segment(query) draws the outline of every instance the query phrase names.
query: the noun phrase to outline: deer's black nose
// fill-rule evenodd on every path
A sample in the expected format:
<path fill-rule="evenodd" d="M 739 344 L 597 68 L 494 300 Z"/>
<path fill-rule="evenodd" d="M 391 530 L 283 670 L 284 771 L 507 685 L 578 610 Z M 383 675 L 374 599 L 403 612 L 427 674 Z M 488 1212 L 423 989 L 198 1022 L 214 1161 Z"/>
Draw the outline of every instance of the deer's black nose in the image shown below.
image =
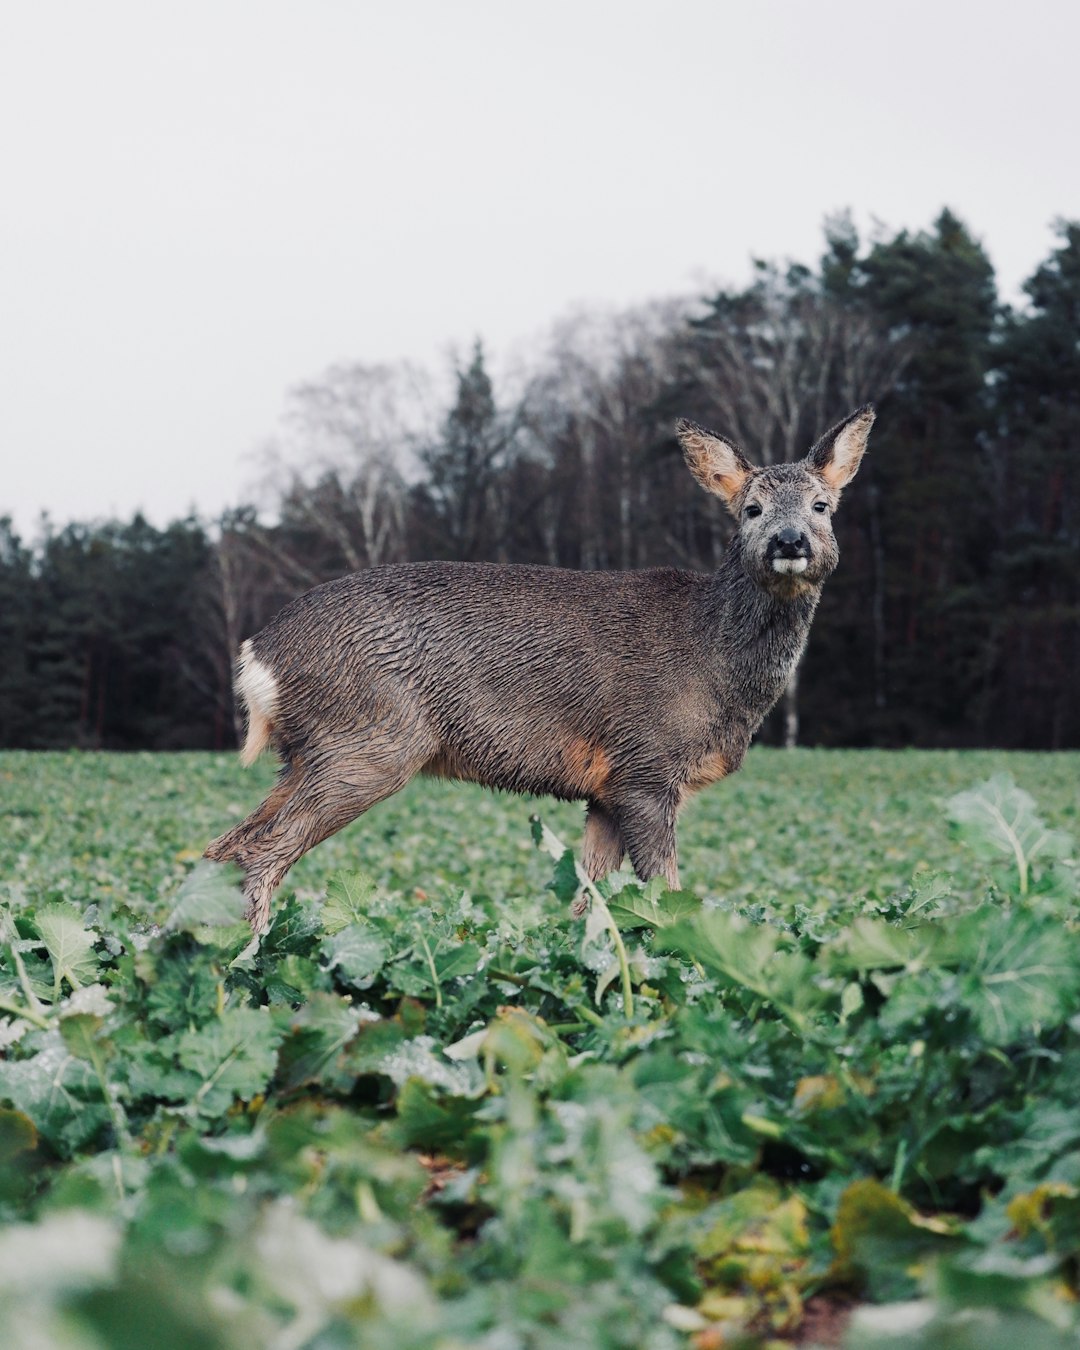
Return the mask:
<path fill-rule="evenodd" d="M 771 552 L 773 556 L 787 559 L 808 558 L 810 553 L 809 545 L 805 535 L 791 527 L 785 527 L 773 537 Z"/>

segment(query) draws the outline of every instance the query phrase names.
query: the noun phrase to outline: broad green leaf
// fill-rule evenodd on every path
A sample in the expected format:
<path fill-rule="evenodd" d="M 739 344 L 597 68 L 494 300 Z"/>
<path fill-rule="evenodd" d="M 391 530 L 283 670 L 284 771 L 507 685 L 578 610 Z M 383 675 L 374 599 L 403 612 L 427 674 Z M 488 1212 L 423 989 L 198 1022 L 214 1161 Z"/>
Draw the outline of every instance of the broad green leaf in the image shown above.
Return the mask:
<path fill-rule="evenodd" d="M 780 944 L 780 934 L 768 925 L 751 923 L 733 914 L 719 910 L 707 910 L 681 921 L 664 932 L 663 939 L 664 945 L 683 952 L 726 978 L 760 992 L 764 989 L 767 969 Z"/>
<path fill-rule="evenodd" d="M 30 939 L 16 938 L 10 943 L 0 947 L 0 966 L 4 967 L 0 980 L 0 994 L 7 1002 L 4 1012 L 21 1013 L 27 1009 L 31 1015 L 42 1016 L 47 1010 L 47 1005 L 55 1001 L 57 996 L 54 985 L 52 960 L 38 958 L 44 950 L 44 943 L 36 938 Z"/>
<path fill-rule="evenodd" d="M 166 931 L 182 931 L 208 937 L 216 930 L 239 930 L 244 924 L 244 901 L 239 887 L 240 871 L 236 867 L 204 860 L 198 863 L 184 880 L 174 897 L 172 911 L 165 925 Z M 233 936 L 231 931 L 220 933 L 221 940 L 229 940 Z"/>
<path fill-rule="evenodd" d="M 1016 869 L 1018 890 L 1022 896 L 1028 892 L 1030 867 L 1035 858 L 1068 858 L 1074 849 L 1073 841 L 1062 831 L 1049 829 L 1037 814 L 1034 798 L 1017 785 L 1010 774 L 995 775 L 978 787 L 954 795 L 947 804 L 948 816 L 959 826 L 962 836 L 981 856 L 992 861 L 1009 860 Z"/>
<path fill-rule="evenodd" d="M 726 983 L 740 987 L 769 1002 L 801 1032 L 807 1029 L 806 1019 L 831 996 L 814 982 L 814 967 L 808 958 L 784 945 L 782 935 L 769 925 L 752 923 L 735 915 L 719 910 L 703 910 L 691 918 L 659 930 L 658 939 L 665 948 L 680 951 Z"/>
<path fill-rule="evenodd" d="M 403 1084 L 396 1101 L 396 1116 L 388 1133 L 405 1147 L 441 1150 L 453 1157 L 472 1157 L 483 1150 L 482 1130 L 477 1120 L 479 1102 L 459 1096 L 440 1094 L 436 1088 L 414 1076 Z"/>
<path fill-rule="evenodd" d="M 943 959 L 941 953 L 947 931 L 943 925 L 927 924 L 910 927 L 900 927 L 879 919 L 858 916 L 827 950 L 826 958 L 831 969 L 844 972 L 917 967 L 939 964 Z"/>
<path fill-rule="evenodd" d="M 92 1062 L 103 1054 L 104 1047 L 99 1045 L 98 1037 L 103 1025 L 101 1018 L 91 1013 L 80 1013 L 63 1018 L 60 1024 L 60 1031 L 67 1049 L 78 1058 Z"/>
<path fill-rule="evenodd" d="M 908 895 L 905 899 L 905 919 L 918 914 L 923 918 L 931 916 L 940 906 L 940 902 L 952 895 L 953 887 L 950 877 L 934 872 L 921 872 L 914 878 Z"/>
<path fill-rule="evenodd" d="M 568 907 L 575 901 L 581 886 L 577 864 L 572 851 L 567 849 L 557 861 L 554 870 L 551 888 L 562 903 Z"/>
<path fill-rule="evenodd" d="M 324 1086 L 336 1090 L 347 1090 L 352 1081 L 351 1076 L 337 1069 L 336 1064 L 342 1052 L 358 1031 L 362 1020 L 362 1012 L 339 995 L 318 991 L 311 994 L 294 1016 L 279 1054 L 279 1081 L 282 1088 L 293 1089 L 307 1082 L 322 1082 Z"/>
<path fill-rule="evenodd" d="M 625 886 L 607 902 L 609 911 L 621 929 L 631 930 L 646 926 L 663 929 L 701 909 L 701 898 L 686 891 L 673 892 L 666 889 L 662 882 L 652 882 L 644 889 L 631 885 Z"/>
<path fill-rule="evenodd" d="M 864 1005 L 864 996 L 861 988 L 857 983 L 851 982 L 844 986 L 841 997 L 841 1022 L 845 1022 L 852 1016 L 861 1011 Z"/>
<path fill-rule="evenodd" d="M 324 931 L 328 934 L 334 934 L 352 924 L 364 925 L 367 921 L 372 902 L 378 891 L 377 885 L 373 879 L 361 872 L 338 872 L 333 875 L 327 884 L 326 895 L 321 914 Z"/>
<path fill-rule="evenodd" d="M 314 957 L 324 931 L 320 909 L 317 905 L 302 902 L 295 895 L 286 895 L 283 900 L 278 900 L 272 910 L 271 927 L 261 938 L 260 955 L 264 966 L 277 962 L 289 956 Z"/>
<path fill-rule="evenodd" d="M 59 1005 L 59 1030 L 66 1046 L 76 1057 L 90 1061 L 97 1069 L 112 1052 L 107 1039 L 100 1036 L 106 1018 L 115 1008 L 103 984 L 85 985 L 74 992 Z M 102 1083 L 103 1092 L 109 1090 L 106 1084 Z"/>
<path fill-rule="evenodd" d="M 268 1013 L 250 1008 L 225 1009 L 222 1015 L 197 1030 L 182 1033 L 172 1040 L 178 1065 L 195 1077 L 189 1102 L 201 1115 L 212 1117 L 224 1111 L 237 1099 L 246 1101 L 265 1091 L 277 1065 L 277 1050 L 284 1034 Z"/>
<path fill-rule="evenodd" d="M 481 1077 L 475 1062 L 455 1061 L 445 1055 L 431 1036 L 419 1035 L 390 1046 L 381 1057 L 369 1059 L 369 1069 L 388 1078 L 399 1088 L 411 1080 L 418 1079 L 449 1095 L 474 1096 L 481 1085 Z"/>
<path fill-rule="evenodd" d="M 322 950 L 327 960 L 327 969 L 339 971 L 346 983 L 359 990 L 366 990 L 373 984 L 388 956 L 387 943 L 380 933 L 366 921 L 358 920 L 337 929 L 322 944 Z"/>
<path fill-rule="evenodd" d="M 479 948 L 473 942 L 465 942 L 435 955 L 435 964 L 440 982 L 457 977 L 469 975 L 477 970 L 481 954 Z"/>
<path fill-rule="evenodd" d="M 44 943 L 53 967 L 54 982 L 53 1001 L 59 998 L 62 982 L 66 980 L 72 989 L 78 989 L 84 984 L 92 983 L 97 978 L 98 964 L 94 951 L 96 935 L 85 928 L 80 915 L 72 906 L 61 904 L 50 904 L 39 909 L 35 917 L 35 923 L 39 936 Z"/>
<path fill-rule="evenodd" d="M 1080 1009 L 1080 952 L 1072 935 L 1065 934 L 1054 918 L 1037 916 L 1021 909 L 1001 910 L 987 906 L 957 921 L 951 942 L 957 952 L 961 995 L 976 1019 L 983 1035 L 992 1044 L 1006 1044 L 1025 1032 L 1059 1024 Z"/>
<path fill-rule="evenodd" d="M 0 1061 L 0 1101 L 9 1102 L 32 1120 L 41 1134 L 64 1155 L 89 1142 L 108 1121 L 109 1115 L 95 1071 L 89 1063 L 72 1055 L 57 1030 L 40 1034 L 37 1052 L 28 1058 L 16 1061 Z"/>

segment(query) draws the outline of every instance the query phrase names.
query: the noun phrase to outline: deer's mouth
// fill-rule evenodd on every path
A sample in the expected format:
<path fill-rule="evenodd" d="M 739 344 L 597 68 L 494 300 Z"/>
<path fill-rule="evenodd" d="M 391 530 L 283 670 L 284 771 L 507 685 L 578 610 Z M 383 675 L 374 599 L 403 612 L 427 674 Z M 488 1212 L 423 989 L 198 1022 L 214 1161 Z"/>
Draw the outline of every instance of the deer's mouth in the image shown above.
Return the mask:
<path fill-rule="evenodd" d="M 805 572 L 809 564 L 808 558 L 804 556 L 797 557 L 774 557 L 771 562 L 771 566 L 774 572 L 783 575 L 797 575 Z"/>

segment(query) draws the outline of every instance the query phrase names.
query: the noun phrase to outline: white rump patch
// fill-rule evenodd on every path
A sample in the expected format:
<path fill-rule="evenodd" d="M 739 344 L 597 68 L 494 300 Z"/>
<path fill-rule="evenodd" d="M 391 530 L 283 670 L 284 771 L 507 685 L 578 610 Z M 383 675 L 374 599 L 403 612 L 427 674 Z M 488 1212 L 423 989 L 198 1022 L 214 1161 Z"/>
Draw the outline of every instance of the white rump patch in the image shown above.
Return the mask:
<path fill-rule="evenodd" d="M 785 574 L 799 574 L 805 571 L 808 565 L 808 559 L 804 558 L 791 559 L 783 558 L 775 558 L 772 563 L 773 570 L 778 573 Z"/>
<path fill-rule="evenodd" d="M 241 645 L 236 687 L 249 712 L 258 711 L 271 720 L 276 716 L 278 703 L 278 690 L 277 681 L 269 667 L 254 655 L 249 639 Z"/>
<path fill-rule="evenodd" d="M 253 762 L 268 742 L 272 725 L 277 716 L 279 695 L 277 681 L 269 667 L 254 655 L 249 639 L 241 645 L 236 683 L 236 693 L 246 708 L 248 721 L 247 739 L 241 753 L 241 760 L 246 765 Z"/>

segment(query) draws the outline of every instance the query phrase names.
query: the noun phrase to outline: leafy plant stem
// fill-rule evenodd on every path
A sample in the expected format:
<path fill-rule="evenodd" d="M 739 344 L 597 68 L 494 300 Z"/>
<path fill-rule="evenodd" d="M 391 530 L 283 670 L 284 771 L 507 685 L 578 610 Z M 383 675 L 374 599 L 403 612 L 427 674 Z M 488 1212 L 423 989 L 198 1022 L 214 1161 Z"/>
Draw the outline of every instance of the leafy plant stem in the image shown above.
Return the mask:
<path fill-rule="evenodd" d="M 629 965 L 627 955 L 619 929 L 599 892 L 589 883 L 593 897 L 593 902 L 602 906 L 602 913 L 613 942 L 619 964 L 625 1014 L 628 1018 L 633 1016 L 633 996 Z"/>
<path fill-rule="evenodd" d="M 87 1052 L 96 1075 L 117 1139 L 126 1146 L 131 1142 L 125 1117 L 118 1103 L 105 1071 L 105 1066 L 98 1047 L 88 1037 Z M 119 1198 L 122 1202 L 125 1197 L 125 1184 L 121 1154 L 117 1152 L 113 1155 L 112 1168 Z"/>
<path fill-rule="evenodd" d="M 500 969 L 492 967 L 488 969 L 487 974 L 493 979 L 498 981 L 512 984 L 523 989 L 531 987 L 531 983 L 528 978 Z"/>
<path fill-rule="evenodd" d="M 39 1014 L 42 1009 L 42 1004 L 34 992 L 20 954 L 14 944 L 11 949 L 19 981 L 29 1006 Z"/>
<path fill-rule="evenodd" d="M 38 1027 L 44 1029 L 50 1025 L 48 1019 L 28 1007 L 24 1007 L 10 1000 L 0 998 L 0 1011 L 5 1011 Z"/>
<path fill-rule="evenodd" d="M 601 892 L 575 859 L 574 866 L 579 885 L 589 896 L 594 908 L 598 908 L 600 914 L 611 937 L 619 967 L 625 1014 L 627 1018 L 633 1017 L 633 992 L 628 958 L 619 929 Z M 557 862 L 569 851 L 565 845 L 543 822 L 538 821 L 539 844 Z"/>
<path fill-rule="evenodd" d="M 119 1201 L 124 1201 L 126 1191 L 123 1170 L 122 1159 L 119 1152 L 114 1152 L 112 1160 L 112 1166 L 114 1181 L 116 1185 Z"/>
<path fill-rule="evenodd" d="M 896 1151 L 890 1182 L 890 1188 L 894 1193 L 899 1194 L 903 1180 L 907 1157 L 907 1139 L 902 1137 Z"/>
<path fill-rule="evenodd" d="M 129 1137 L 125 1119 L 112 1090 L 99 1049 L 91 1043 L 87 1046 L 91 1062 L 100 1085 L 117 1135 L 127 1143 Z"/>
<path fill-rule="evenodd" d="M 418 929 L 420 942 L 424 951 L 427 964 L 429 968 L 435 992 L 436 1007 L 441 1009 L 443 1005 L 441 986 L 431 949 L 422 931 Z"/>

